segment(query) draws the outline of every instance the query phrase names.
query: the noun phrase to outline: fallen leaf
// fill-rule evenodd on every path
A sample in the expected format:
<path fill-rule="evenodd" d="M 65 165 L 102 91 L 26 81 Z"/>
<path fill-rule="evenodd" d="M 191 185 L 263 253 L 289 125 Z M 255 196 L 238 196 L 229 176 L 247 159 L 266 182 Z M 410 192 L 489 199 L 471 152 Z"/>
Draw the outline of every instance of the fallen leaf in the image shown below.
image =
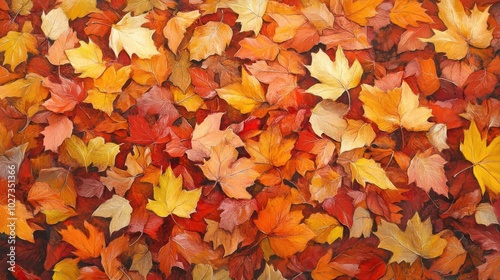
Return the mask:
<path fill-rule="evenodd" d="M 59 147 L 63 142 L 67 138 L 71 137 L 73 129 L 73 123 L 65 116 L 50 115 L 48 119 L 49 125 L 40 133 L 44 135 L 43 145 L 45 146 L 45 150 L 50 150 L 57 153 Z"/>
<path fill-rule="evenodd" d="M 86 146 L 82 140 L 73 134 L 72 136 L 64 141 L 66 145 L 66 150 L 72 158 L 76 160 L 81 167 L 88 167 L 92 164 L 102 171 L 109 167 L 114 166 L 116 156 L 119 152 L 119 145 L 112 143 L 105 143 L 105 140 L 101 137 L 97 137 L 90 140 Z"/>
<path fill-rule="evenodd" d="M 409 167 L 407 171 L 409 184 L 415 182 L 418 187 L 424 189 L 428 194 L 431 189 L 437 193 L 448 197 L 448 187 L 446 184 L 447 180 L 444 169 L 444 165 L 448 162 L 438 154 L 433 154 L 431 149 L 426 151 L 417 153 L 412 159 Z"/>
<path fill-rule="evenodd" d="M 96 79 L 107 69 L 103 60 L 103 55 L 101 50 L 98 45 L 97 45 L 89 39 L 89 43 L 88 44 L 83 41 L 80 41 L 80 47 L 72 49 L 65 50 L 65 53 L 69 61 L 75 70 L 76 73 L 81 73 L 80 77 L 83 78 L 88 77 Z"/>
<path fill-rule="evenodd" d="M 167 23 L 164 29 L 163 28 L 163 33 L 165 37 L 168 41 L 168 47 L 173 53 L 177 53 L 179 45 L 180 45 L 183 39 L 188 27 L 192 25 L 200 16 L 200 14 L 198 10 L 187 12 L 178 12 L 175 17 L 171 18 Z"/>
<path fill-rule="evenodd" d="M 113 195 L 113 197 L 102 204 L 92 213 L 92 216 L 97 216 L 107 218 L 112 218 L 109 226 L 110 234 L 123 228 L 129 225 L 131 217 L 132 209 L 128 200 L 122 197 L 117 195 Z"/>
<path fill-rule="evenodd" d="M 341 0 L 341 4 L 343 8 L 345 14 L 348 19 L 357 23 L 362 26 L 366 26 L 368 22 L 368 18 L 371 18 L 377 14 L 376 8 L 384 0 Z"/>
<path fill-rule="evenodd" d="M 259 280 L 285 280 L 285 279 L 279 269 L 274 269 L 274 267 L 266 263 L 264 270 L 261 275 L 256 279 Z"/>
<path fill-rule="evenodd" d="M 326 214 L 319 213 L 315 213 L 305 220 L 305 224 L 315 233 L 316 237 L 313 238 L 313 240 L 319 243 L 325 243 L 332 244 L 335 240 L 343 238 L 343 226 L 339 223 L 337 219 Z"/>
<path fill-rule="evenodd" d="M 495 213 L 494 207 L 491 204 L 487 203 L 480 203 L 476 208 L 475 216 L 475 220 L 477 224 L 481 224 L 487 226 L 491 225 L 492 224 L 499 224 L 498 219 Z"/>
<path fill-rule="evenodd" d="M 9 31 L 6 36 L 0 38 L 0 52 L 5 52 L 3 61 L 2 65 L 10 64 L 12 72 L 20 64 L 26 61 L 28 57 L 28 53 L 38 54 L 37 44 L 37 40 L 35 36 L 31 34 L 32 28 L 30 22 L 26 22 L 24 26 L 22 32 Z"/>
<path fill-rule="evenodd" d="M 97 7 L 97 0 L 58 0 L 60 6 L 67 15 L 69 19 L 73 20 L 84 17 L 90 13 L 98 11 Z"/>
<path fill-rule="evenodd" d="M 231 27 L 222 22 L 217 22 L 211 21 L 204 25 L 196 27 L 187 47 L 190 53 L 190 60 L 194 60 L 198 61 L 203 60 L 214 54 L 222 55 L 222 54 L 231 41 L 233 34 Z"/>
<path fill-rule="evenodd" d="M 82 259 L 87 259 L 96 258 L 100 256 L 101 252 L 105 246 L 105 238 L 103 233 L 99 231 L 96 227 L 84 220 L 84 226 L 88 233 L 88 234 L 83 233 L 82 231 L 70 225 L 65 229 L 60 230 L 59 232 L 62 236 L 62 240 L 72 245 L 76 250 L 73 254 Z"/>
<path fill-rule="evenodd" d="M 237 109 L 243 114 L 248 113 L 259 106 L 266 101 L 264 91 L 259 81 L 253 76 L 249 75 L 246 70 L 242 69 L 242 83 L 235 83 L 216 90 L 219 96 L 227 102 L 232 106 Z"/>
<path fill-rule="evenodd" d="M 54 280 L 77 279 L 80 275 L 80 271 L 78 265 L 79 259 L 65 258 L 57 263 L 52 270 L 54 273 L 52 277 L 53 280 Z"/>
<path fill-rule="evenodd" d="M 240 232 L 239 228 L 237 227 L 231 232 L 225 230 L 220 228 L 218 222 L 208 219 L 204 219 L 207 224 L 207 230 L 204 237 L 204 241 L 213 243 L 213 248 L 216 249 L 220 246 L 223 246 L 225 252 L 224 256 L 228 256 L 236 251 L 240 242 L 244 241 L 244 233 Z"/>
<path fill-rule="evenodd" d="M 278 55 L 280 51 L 279 46 L 267 37 L 261 34 L 257 34 L 256 38 L 245 38 L 239 42 L 240 47 L 238 51 L 233 56 L 238 57 L 244 59 L 249 59 L 254 61 L 261 60 L 267 60 L 271 61 L 275 60 Z"/>
<path fill-rule="evenodd" d="M 354 212 L 353 219 L 353 224 L 350 230 L 350 233 L 349 238 L 361 238 L 362 235 L 364 238 L 368 238 L 371 235 L 373 223 L 373 219 L 371 218 L 370 213 L 369 211 L 362 207 L 357 207 Z"/>
<path fill-rule="evenodd" d="M 263 16 L 266 11 L 268 0 L 237 0 L 233 1 L 229 1 L 228 5 L 232 10 L 238 14 L 237 22 L 241 23 L 241 31 L 254 31 L 255 34 L 259 34 L 261 28 L 263 23 Z"/>
<path fill-rule="evenodd" d="M 379 163 L 376 162 L 372 159 L 368 159 L 362 158 L 350 163 L 350 169 L 352 173 L 352 181 L 356 180 L 360 184 L 365 187 L 367 182 L 371 183 L 382 189 L 397 189 L 387 176 L 385 170 L 381 168 Z"/>
<path fill-rule="evenodd" d="M 169 8 L 174 8 L 178 5 L 177 4 L 174 0 L 127 0 L 127 5 L 124 9 L 124 11 L 129 12 L 133 12 L 135 16 L 136 15 L 138 15 L 154 10 L 152 9 L 166 10 Z"/>
<path fill-rule="evenodd" d="M 320 102 L 312 109 L 311 114 L 309 121 L 313 130 L 317 135 L 321 137 L 323 133 L 339 143 L 347 128 L 347 122 L 343 117 L 349 110 L 348 106 L 342 103 L 338 103 L 328 99 Z"/>
<path fill-rule="evenodd" d="M 61 8 L 51 10 L 48 14 L 43 13 L 41 17 L 42 21 L 41 28 L 44 33 L 48 38 L 52 40 L 56 40 L 63 34 L 71 30 L 70 29 L 68 21 L 69 19 Z"/>
<path fill-rule="evenodd" d="M 426 10 L 420 6 L 423 5 L 417 1 L 413 0 L 396 0 L 394 6 L 390 12 L 389 16 L 392 22 L 400 27 L 405 28 L 409 25 L 414 27 L 418 27 L 417 21 L 425 23 L 433 23 L 432 18 L 426 14 Z"/>

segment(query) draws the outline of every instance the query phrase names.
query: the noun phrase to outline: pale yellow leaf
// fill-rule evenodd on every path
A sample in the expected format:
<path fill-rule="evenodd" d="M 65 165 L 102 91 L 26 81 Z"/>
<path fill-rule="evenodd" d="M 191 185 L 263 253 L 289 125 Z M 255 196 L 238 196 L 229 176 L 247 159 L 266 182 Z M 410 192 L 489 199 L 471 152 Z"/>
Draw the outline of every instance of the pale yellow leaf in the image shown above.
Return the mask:
<path fill-rule="evenodd" d="M 323 133 L 339 143 L 347 127 L 347 122 L 342 118 L 349 110 L 348 106 L 342 103 L 338 103 L 328 99 L 320 102 L 312 109 L 309 121 L 311 125 L 313 130 L 317 135 L 321 137 Z"/>
<path fill-rule="evenodd" d="M 106 66 L 103 60 L 103 55 L 101 49 L 93 42 L 89 38 L 89 42 L 88 44 L 83 41 L 80 41 L 80 47 L 73 49 L 66 50 L 65 52 L 71 64 L 75 70 L 75 73 L 82 73 L 79 77 L 83 78 L 88 77 L 96 79 L 106 70 Z"/>
<path fill-rule="evenodd" d="M 196 27 L 187 47 L 190 53 L 190 59 L 198 61 L 205 59 L 212 55 L 216 54 L 221 55 L 229 44 L 233 36 L 233 32 L 230 26 L 222 22 L 211 21 L 204 25 Z"/>
<path fill-rule="evenodd" d="M 229 7 L 236 13 L 238 14 L 237 22 L 241 23 L 241 31 L 254 31 L 255 35 L 259 34 L 263 21 L 262 17 L 266 11 L 268 0 L 233 0 L 228 3 Z"/>
<path fill-rule="evenodd" d="M 45 35 L 52 40 L 57 40 L 62 34 L 67 32 L 70 30 L 69 23 L 69 19 L 61 8 L 51 10 L 48 14 L 42 13 L 41 17 L 42 21 L 41 28 Z"/>
<path fill-rule="evenodd" d="M 382 189 L 397 189 L 387 176 L 385 170 L 381 168 L 379 163 L 376 162 L 372 159 L 361 158 L 355 162 L 350 162 L 350 169 L 352 173 L 352 181 L 356 180 L 360 184 L 365 187 L 367 182 L 375 185 Z"/>
<path fill-rule="evenodd" d="M 134 53 L 140 58 L 145 59 L 151 58 L 152 56 L 160 54 L 157 49 L 152 38 L 154 31 L 141 26 L 148 21 L 145 14 L 133 17 L 129 12 L 117 23 L 112 25 L 111 32 L 109 38 L 109 45 L 117 57 L 120 51 L 124 50 L 131 58 Z"/>

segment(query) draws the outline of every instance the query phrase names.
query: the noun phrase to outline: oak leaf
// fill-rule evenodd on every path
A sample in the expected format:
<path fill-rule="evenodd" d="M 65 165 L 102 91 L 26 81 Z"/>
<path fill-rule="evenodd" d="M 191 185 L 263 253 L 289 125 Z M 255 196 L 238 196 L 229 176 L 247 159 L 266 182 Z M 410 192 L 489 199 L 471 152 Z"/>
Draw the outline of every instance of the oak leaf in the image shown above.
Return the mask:
<path fill-rule="evenodd" d="M 266 11 L 268 0 L 233 0 L 228 3 L 228 5 L 232 10 L 238 14 L 237 22 L 241 23 L 241 31 L 254 31 L 255 35 L 259 34 L 261 28 L 263 23 L 263 17 Z"/>
<path fill-rule="evenodd" d="M 489 191 L 490 190 L 495 193 L 500 193 L 500 170 L 497 165 L 500 164 L 500 137 L 495 137 L 488 146 L 487 143 L 487 139 L 482 137 L 474 121 L 472 121 L 468 130 L 464 130 L 464 141 L 460 145 L 460 150 L 466 159 L 472 163 L 473 171 L 483 194 L 488 186 Z"/>
<path fill-rule="evenodd" d="M 418 187 L 424 189 L 428 194 L 431 189 L 437 193 L 448 197 L 448 188 L 446 184 L 447 180 L 444 169 L 444 166 L 447 162 L 438 154 L 432 154 L 432 148 L 424 152 L 418 153 L 412 158 L 409 167 L 407 171 L 408 175 L 408 184 L 415 182 Z"/>
<path fill-rule="evenodd" d="M 249 158 L 243 158 L 237 159 L 238 153 L 234 147 L 224 141 L 219 144 L 211 148 L 210 159 L 204 161 L 204 164 L 200 166 L 205 176 L 209 179 L 219 183 L 224 193 L 230 198 L 243 199 L 248 199 L 252 198 L 251 194 L 247 192 L 246 188 L 252 185 L 257 178 L 261 175 L 253 169 L 255 164 Z"/>
<path fill-rule="evenodd" d="M 182 175 L 176 177 L 171 168 L 169 166 L 166 171 L 159 177 L 159 185 L 154 187 L 154 200 L 148 199 L 148 203 L 146 209 L 153 211 L 156 214 L 161 217 L 166 217 L 170 215 L 175 215 L 184 218 L 188 218 L 195 212 L 197 204 L 201 195 L 201 189 L 197 189 L 188 191 L 182 189 L 183 182 Z"/>
<path fill-rule="evenodd" d="M 242 79 L 241 83 L 235 83 L 216 90 L 219 96 L 227 102 L 232 106 L 237 109 L 243 114 L 248 113 L 259 106 L 266 101 L 265 94 L 263 89 L 259 81 L 255 77 L 251 75 L 244 69 L 242 69 Z"/>
<path fill-rule="evenodd" d="M 394 6 L 391 10 L 389 16 L 392 22 L 400 27 L 405 28 L 409 25 L 414 27 L 418 27 L 417 21 L 425 23 L 433 23 L 432 18 L 426 14 L 426 10 L 420 6 L 423 5 L 415 0 L 396 0 Z"/>
<path fill-rule="evenodd" d="M 410 131 L 428 131 L 433 124 L 427 121 L 428 117 L 432 117 L 432 113 L 431 109 L 419 106 L 418 95 L 414 94 L 406 82 L 403 82 L 402 87 L 387 91 L 382 90 L 378 88 L 367 85 L 362 85 L 362 90 L 358 98 L 363 102 L 364 116 L 376 123 L 380 130 L 390 133 L 402 127 Z"/>
<path fill-rule="evenodd" d="M 145 14 L 133 17 L 129 12 L 117 23 L 112 25 L 111 32 L 109 38 L 109 45 L 117 57 L 120 51 L 124 50 L 130 57 L 134 54 L 143 59 L 148 59 L 155 55 L 159 54 L 152 38 L 154 31 L 141 26 L 148 21 Z"/>
<path fill-rule="evenodd" d="M 363 71 L 360 63 L 356 59 L 353 63 L 351 67 L 349 67 L 347 58 L 345 56 L 341 46 L 339 46 L 336 52 L 335 60 L 333 63 L 328 55 L 321 50 L 317 53 L 312 55 L 312 60 L 311 65 L 306 66 L 314 78 L 318 79 L 321 83 L 314 85 L 307 90 L 308 92 L 326 99 L 336 100 L 346 91 L 355 87 L 359 84 Z"/>
<path fill-rule="evenodd" d="M 315 233 L 309 229 L 306 225 L 299 222 L 304 218 L 300 210 L 290 211 L 291 206 L 291 202 L 281 197 L 278 197 L 273 199 L 268 200 L 266 208 L 259 212 L 258 217 L 254 222 L 258 229 L 265 234 L 266 234 L 272 249 L 277 255 L 284 258 L 288 258 L 297 252 L 304 250 L 306 248 L 308 241 L 315 237 Z"/>
<path fill-rule="evenodd" d="M 88 44 L 83 41 L 80 41 L 80 47 L 72 49 L 66 50 L 65 49 L 65 53 L 69 61 L 75 70 L 76 73 L 81 73 L 80 77 L 82 78 L 89 77 L 94 79 L 99 77 L 106 69 L 105 63 L 103 60 L 103 55 L 101 50 L 98 45 L 97 45 L 89 39 L 89 43 Z"/>
<path fill-rule="evenodd" d="M 233 35 L 233 32 L 230 26 L 222 22 L 218 22 L 210 21 L 204 25 L 196 27 L 187 47 L 190 53 L 190 60 L 194 60 L 199 61 L 207 58 L 212 55 L 216 54 L 220 55 L 224 52 L 225 48 L 229 45 Z"/>
<path fill-rule="evenodd" d="M 92 216 L 97 216 L 107 218 L 111 218 L 111 221 L 109 225 L 110 234 L 123 228 L 129 225 L 131 217 L 132 209 L 128 200 L 122 197 L 117 195 L 113 195 L 113 197 L 100 205 L 92 214 Z"/>
<path fill-rule="evenodd" d="M 32 29 L 31 22 L 25 23 L 21 32 L 13 31 L 9 31 L 6 36 L 0 38 L 0 52 L 5 52 L 3 61 L 2 65 L 9 64 L 12 71 L 20 64 L 26 61 L 28 57 L 28 53 L 38 54 L 37 41 L 36 37 L 31 34 Z"/>
<path fill-rule="evenodd" d="M 101 252 L 104 248 L 105 244 L 105 239 L 104 234 L 100 231 L 94 226 L 86 221 L 84 221 L 84 226 L 88 233 L 88 235 L 84 233 L 80 230 L 70 225 L 65 229 L 60 230 L 59 232 L 62 236 L 62 240 L 70 244 L 77 250 L 72 253 L 82 259 L 87 259 L 96 258 L 100 256 Z"/>
<path fill-rule="evenodd" d="M 433 43 L 437 52 L 444 52 L 449 59 L 459 60 L 465 57 L 469 51 L 469 45 L 478 48 L 487 48 L 493 38 L 493 29 L 488 30 L 488 26 L 487 22 L 489 15 L 488 11 L 489 7 L 482 12 L 475 6 L 468 16 L 460 0 L 444 0 L 438 3 L 439 12 L 438 15 L 448 29 L 444 31 L 433 29 L 435 34 L 431 38 L 425 39 L 421 41 Z"/>
<path fill-rule="evenodd" d="M 426 259 L 431 259 L 441 256 L 447 245 L 447 241 L 441 237 L 441 234 L 432 235 L 432 226 L 430 218 L 423 222 L 422 223 L 418 213 L 414 213 L 416 214 L 409 220 L 405 231 L 403 231 L 395 224 L 382 220 L 377 232 L 373 232 L 380 240 L 378 247 L 392 251 L 393 255 L 389 261 L 389 263 L 395 262 L 399 263 L 403 261 L 407 262 L 411 264 L 419 257 Z"/>
<path fill-rule="evenodd" d="M 92 164 L 97 167 L 99 171 L 104 171 L 108 166 L 112 167 L 115 163 L 115 156 L 120 152 L 119 145 L 110 142 L 106 143 L 103 137 L 96 137 L 90 140 L 87 145 L 81 139 L 74 135 L 73 135 L 64 141 L 66 145 L 66 150 L 72 158 L 76 160 L 79 165 L 86 168 Z"/>
<path fill-rule="evenodd" d="M 360 184 L 365 187 L 367 182 L 371 183 L 377 186 L 382 189 L 397 189 L 387 176 L 385 170 L 381 168 L 379 163 L 376 162 L 372 159 L 361 158 L 354 162 L 350 162 L 350 169 L 352 173 L 352 181 L 356 180 Z"/>
<path fill-rule="evenodd" d="M 198 10 L 187 12 L 178 12 L 175 17 L 171 18 L 167 23 L 163 30 L 163 34 L 168 41 L 168 47 L 173 53 L 177 53 L 179 45 L 180 45 L 183 39 L 188 27 L 192 25 L 200 16 L 200 14 Z"/>

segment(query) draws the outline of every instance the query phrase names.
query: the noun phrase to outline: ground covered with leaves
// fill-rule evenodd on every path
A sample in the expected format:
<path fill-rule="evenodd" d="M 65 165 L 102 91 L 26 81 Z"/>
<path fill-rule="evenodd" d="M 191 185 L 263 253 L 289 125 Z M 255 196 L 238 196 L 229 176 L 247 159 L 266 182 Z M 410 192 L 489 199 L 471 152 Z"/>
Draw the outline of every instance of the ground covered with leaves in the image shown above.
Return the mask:
<path fill-rule="evenodd" d="M 374 279 L 496 279 L 500 277 L 500 128 L 499 80 L 500 74 L 500 2 L 493 0 L 134 0 L 0 0 L 0 174 L 1 252 L 1 274 L 16 279 Z"/>

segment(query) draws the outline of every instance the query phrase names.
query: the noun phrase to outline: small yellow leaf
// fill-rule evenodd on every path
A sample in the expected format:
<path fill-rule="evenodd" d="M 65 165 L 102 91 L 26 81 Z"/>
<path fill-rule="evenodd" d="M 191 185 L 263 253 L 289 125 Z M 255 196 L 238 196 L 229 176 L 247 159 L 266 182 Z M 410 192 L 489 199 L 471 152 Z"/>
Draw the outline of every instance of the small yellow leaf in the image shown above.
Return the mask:
<path fill-rule="evenodd" d="M 170 89 L 173 94 L 175 103 L 182 106 L 187 109 L 186 110 L 190 112 L 194 112 L 204 105 L 204 102 L 202 98 L 197 94 L 193 91 L 193 87 L 188 87 L 185 92 L 178 88 L 179 87 L 171 86 Z"/>
<path fill-rule="evenodd" d="M 341 137 L 341 147 L 339 153 L 349 151 L 358 148 L 370 145 L 376 136 L 374 131 L 370 124 L 363 122 L 365 121 L 359 120 L 347 119 L 347 127 Z"/>
<path fill-rule="evenodd" d="M 61 7 L 64 11 L 68 17 L 69 19 L 74 20 L 77 18 L 81 18 L 86 16 L 87 15 L 92 12 L 97 12 L 98 10 L 96 6 L 97 6 L 97 1 L 95 0 L 59 0 L 60 4 L 61 2 Z"/>
<path fill-rule="evenodd" d="M 48 38 L 52 40 L 56 40 L 64 33 L 68 32 L 70 29 L 68 21 L 69 19 L 61 8 L 51 10 L 48 14 L 42 13 L 41 17 L 42 21 L 41 28 L 44 33 Z"/>
<path fill-rule="evenodd" d="M 309 218 L 305 220 L 305 224 L 315 233 L 316 237 L 313 238 L 316 242 L 321 243 L 325 243 L 332 244 L 336 240 L 343 237 L 343 227 L 337 219 L 326 214 L 318 213 L 313 213 Z"/>
<path fill-rule="evenodd" d="M 487 226 L 491 225 L 492 224 L 497 224 L 498 226 L 499 222 L 495 212 L 494 208 L 491 204 L 487 203 L 481 203 L 476 207 L 475 218 L 477 224 L 481 224 Z"/>
<path fill-rule="evenodd" d="M 92 216 L 97 216 L 107 218 L 112 218 L 109 226 L 110 234 L 123 228 L 129 225 L 131 218 L 132 208 L 128 200 L 122 197 L 117 195 L 113 195 L 113 197 L 103 203 L 93 212 Z"/>
<path fill-rule="evenodd" d="M 237 22 L 241 23 L 241 31 L 254 31 L 255 35 L 259 34 L 263 22 L 262 18 L 266 11 L 268 0 L 235 0 L 229 2 L 229 6 L 232 10 L 238 14 Z"/>
<path fill-rule="evenodd" d="M 54 273 L 52 279 L 53 280 L 62 280 L 77 279 L 80 275 L 80 271 L 78 265 L 79 259 L 65 258 L 57 263 L 54 267 L 53 269 Z"/>
<path fill-rule="evenodd" d="M 383 0 L 340 0 L 343 7 L 345 15 L 348 19 L 357 23 L 362 26 L 366 26 L 368 22 L 368 18 L 374 17 L 377 13 L 376 9 L 379 4 L 383 2 Z"/>
<path fill-rule="evenodd" d="M 134 54 L 143 59 L 148 59 L 155 55 L 160 54 L 157 49 L 152 38 L 154 31 L 141 26 L 148 21 L 145 14 L 140 15 L 133 17 L 128 13 L 117 23 L 112 25 L 111 32 L 109 38 L 109 45 L 117 57 L 120 51 L 124 50 L 130 57 Z"/>
<path fill-rule="evenodd" d="M 339 46 L 336 52 L 335 62 L 332 62 L 328 55 L 321 50 L 317 54 L 312 54 L 312 65 L 306 66 L 310 72 L 312 76 L 320 81 L 320 83 L 314 85 L 307 90 L 308 92 L 326 99 L 336 100 L 346 91 L 355 87 L 359 84 L 363 71 L 360 63 L 356 59 L 353 63 L 351 67 L 349 67 L 347 58 L 345 56 L 341 46 Z"/>
<path fill-rule="evenodd" d="M 440 234 L 434 235 L 432 233 L 432 226 L 430 218 L 422 223 L 419 214 L 417 213 L 408 221 L 406 229 L 404 232 L 395 224 L 382 220 L 377 232 L 373 232 L 380 240 L 379 248 L 389 250 L 394 253 L 388 263 L 396 262 L 399 263 L 403 261 L 407 262 L 411 264 L 419 257 L 426 259 L 430 259 L 438 257 L 442 254 L 447 244 L 446 240 L 440 237 Z"/>
<path fill-rule="evenodd" d="M 195 212 L 196 207 L 201 195 L 201 188 L 189 191 L 183 190 L 182 187 L 182 176 L 176 177 L 171 168 L 172 167 L 168 167 L 164 174 L 161 175 L 159 179 L 159 186 L 154 186 L 154 200 L 149 199 L 146 209 L 153 211 L 156 214 L 161 217 L 166 217 L 170 215 L 175 215 L 184 218 L 189 218 L 191 214 Z"/>
<path fill-rule="evenodd" d="M 345 131 L 347 127 L 347 122 L 343 118 L 348 111 L 349 110 L 348 106 L 342 103 L 338 103 L 328 99 L 320 102 L 315 106 L 311 112 L 311 116 L 309 120 L 311 124 L 313 130 L 317 135 L 321 137 L 323 133 L 331 138 L 336 141 L 340 142 L 341 138 Z"/>
<path fill-rule="evenodd" d="M 233 34 L 231 27 L 225 23 L 219 22 L 211 21 L 202 26 L 196 27 L 187 47 L 190 53 L 190 60 L 194 60 L 199 61 L 205 59 L 214 54 L 221 55 L 229 44 L 232 38 Z"/>
<path fill-rule="evenodd" d="M 126 83 L 130 76 L 131 70 L 130 66 L 121 67 L 117 72 L 114 66 L 109 66 L 106 70 L 100 77 L 94 80 L 95 89 L 89 89 L 87 98 L 83 102 L 92 104 L 93 108 L 104 111 L 110 116 L 113 111 L 113 103 L 117 96 L 121 93 L 123 85 Z"/>
<path fill-rule="evenodd" d="M 239 110 L 243 114 L 249 113 L 255 108 L 256 108 L 266 101 L 264 91 L 259 81 L 253 76 L 248 74 L 246 70 L 242 68 L 242 79 L 241 83 L 235 83 L 216 90 L 219 96 L 227 102 L 233 107 Z"/>
<path fill-rule="evenodd" d="M 112 143 L 105 143 L 104 138 L 98 137 L 91 139 L 87 145 L 79 138 L 73 134 L 70 138 L 66 139 L 64 143 L 66 144 L 66 149 L 69 155 L 78 162 L 79 165 L 83 167 L 87 167 L 91 164 L 97 167 L 99 171 L 103 171 L 109 166 L 114 166 L 116 156 L 119 152 L 119 145 Z"/>
<path fill-rule="evenodd" d="M 80 41 L 80 47 L 73 49 L 66 50 L 65 53 L 67 56 L 76 73 L 82 73 L 79 77 L 83 78 L 88 77 L 96 79 L 106 70 L 105 62 L 103 60 L 103 55 L 101 49 L 94 43 L 90 39 L 88 44 L 83 41 Z"/>
<path fill-rule="evenodd" d="M 30 117 L 32 116 L 42 108 L 41 105 L 43 101 L 47 96 L 49 91 L 44 87 L 42 85 L 42 77 L 30 73 L 24 78 L 19 79 L 6 85 L 0 86 L 0 99 L 7 98 L 5 97 L 13 98 L 13 105 L 22 113 Z"/>
<path fill-rule="evenodd" d="M 25 16 L 31 14 L 31 9 L 33 8 L 33 4 L 32 0 L 13 0 L 11 3 L 10 7 L 12 11 L 13 12 L 20 15 Z"/>
<path fill-rule="evenodd" d="M 376 162 L 372 159 L 360 158 L 355 162 L 350 162 L 350 167 L 352 174 L 352 181 L 356 180 L 360 184 L 365 187 L 367 182 L 375 185 L 382 189 L 396 189 L 396 188 L 387 176 L 385 170 L 381 168 L 379 163 Z"/>

